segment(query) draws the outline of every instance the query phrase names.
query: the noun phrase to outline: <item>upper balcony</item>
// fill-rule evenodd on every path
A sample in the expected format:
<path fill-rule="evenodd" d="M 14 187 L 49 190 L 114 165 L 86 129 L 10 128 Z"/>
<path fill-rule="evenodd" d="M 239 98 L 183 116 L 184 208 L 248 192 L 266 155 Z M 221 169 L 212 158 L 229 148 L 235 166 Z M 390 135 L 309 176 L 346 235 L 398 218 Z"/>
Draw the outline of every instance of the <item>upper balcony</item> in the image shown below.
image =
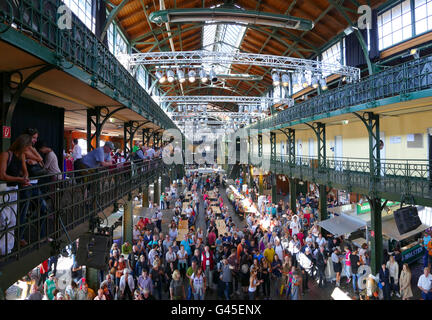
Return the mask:
<path fill-rule="evenodd" d="M 379 168 L 380 175 L 376 177 L 370 169 L 370 159 L 362 158 L 328 158 L 319 166 L 317 157 L 296 156 L 291 162 L 288 155 L 277 155 L 273 158 L 268 154 L 263 154 L 263 161 L 268 161 L 270 164 L 270 170 L 278 174 L 283 174 L 306 181 L 322 184 L 350 192 L 355 192 L 361 194 L 369 195 L 373 193 L 378 197 L 390 200 L 399 201 L 403 200 L 409 203 L 428 206 L 432 205 L 432 167 L 430 160 L 406 159 L 386 159 L 381 161 Z M 254 163 L 257 163 L 257 159 L 254 159 Z"/>
<path fill-rule="evenodd" d="M 395 66 L 365 78 L 358 82 L 345 85 L 323 93 L 279 112 L 270 117 L 252 124 L 248 128 L 252 129 L 267 130 L 275 130 L 307 122 L 320 120 L 354 112 L 365 110 L 374 112 L 385 106 L 407 102 L 412 100 L 430 97 L 432 96 L 432 56 L 427 56 Z"/>
<path fill-rule="evenodd" d="M 99 91 L 106 98 L 98 100 L 114 104 L 125 106 L 163 129 L 176 128 L 174 123 L 132 76 L 102 42 L 72 13 L 72 20 L 71 29 L 59 28 L 58 22 L 63 14 L 62 10 L 57 9 L 64 4 L 59 0 L 45 0 L 41 1 L 23 0 L 17 1 L 5 0 L 0 2 L 0 40 L 36 57 L 40 61 L 57 66 L 57 69 L 83 82 L 79 90 L 85 92 L 88 86 Z M 20 68 L 18 54 L 16 61 L 4 61 L 2 65 L 9 62 L 10 68 L 1 67 L 3 70 L 7 69 Z M 4 52 L 6 60 L 15 52 L 11 48 L 10 52 Z M 62 75 L 57 74 L 58 83 L 62 81 Z M 59 85 L 52 82 L 48 85 L 54 87 Z M 89 94 L 88 100 L 92 99 L 92 94 Z M 92 105 L 90 101 L 85 101 Z"/>

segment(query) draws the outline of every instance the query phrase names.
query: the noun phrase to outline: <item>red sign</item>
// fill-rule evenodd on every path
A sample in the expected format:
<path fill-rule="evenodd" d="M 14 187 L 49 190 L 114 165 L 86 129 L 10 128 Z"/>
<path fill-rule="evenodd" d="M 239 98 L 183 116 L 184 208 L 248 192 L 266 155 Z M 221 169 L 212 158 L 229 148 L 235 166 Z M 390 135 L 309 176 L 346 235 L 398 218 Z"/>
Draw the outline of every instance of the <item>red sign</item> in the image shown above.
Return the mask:
<path fill-rule="evenodd" d="M 372 229 L 371 234 L 371 236 L 374 237 L 374 231 Z"/>
<path fill-rule="evenodd" d="M 6 138 L 10 139 L 11 137 L 11 127 L 9 126 L 3 126 L 3 138 Z"/>

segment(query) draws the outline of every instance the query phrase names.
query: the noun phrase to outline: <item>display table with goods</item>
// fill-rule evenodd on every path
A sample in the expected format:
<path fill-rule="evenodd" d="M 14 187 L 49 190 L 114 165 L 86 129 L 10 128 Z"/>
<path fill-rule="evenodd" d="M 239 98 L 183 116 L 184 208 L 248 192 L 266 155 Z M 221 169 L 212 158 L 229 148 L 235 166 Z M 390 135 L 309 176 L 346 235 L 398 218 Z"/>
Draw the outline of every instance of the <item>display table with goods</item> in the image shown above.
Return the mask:
<path fill-rule="evenodd" d="M 188 228 L 188 221 L 186 220 L 180 220 L 178 226 L 178 234 L 176 240 L 176 241 L 180 241 L 184 240 L 186 233 L 187 235 L 189 231 Z"/>
<path fill-rule="evenodd" d="M 215 220 L 217 231 L 218 229 L 218 234 L 220 235 L 222 235 L 220 234 L 225 235 L 225 233 L 227 233 L 226 225 L 224 221 L 225 220 L 220 219 L 216 219 L 218 220 Z"/>
<path fill-rule="evenodd" d="M 231 185 L 229 185 L 229 186 L 226 190 L 226 191 L 228 198 L 238 199 L 244 210 L 245 214 L 245 215 L 253 213 L 259 216 L 259 212 L 256 205 L 252 201 L 252 200 L 246 197 L 237 190 L 235 186 Z M 247 217 L 242 217 L 245 218 Z"/>

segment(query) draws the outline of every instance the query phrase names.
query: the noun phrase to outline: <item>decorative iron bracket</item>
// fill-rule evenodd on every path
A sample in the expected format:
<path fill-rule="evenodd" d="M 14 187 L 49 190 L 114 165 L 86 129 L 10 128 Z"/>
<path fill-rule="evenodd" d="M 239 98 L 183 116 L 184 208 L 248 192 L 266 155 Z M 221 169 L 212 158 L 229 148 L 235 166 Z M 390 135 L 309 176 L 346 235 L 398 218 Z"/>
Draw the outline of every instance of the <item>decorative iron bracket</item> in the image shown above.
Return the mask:
<path fill-rule="evenodd" d="M 100 147 L 100 138 L 103 126 L 110 117 L 114 114 L 121 110 L 126 109 L 126 107 L 120 107 L 110 112 L 108 108 L 103 106 L 98 106 L 93 109 L 87 109 L 87 151 L 89 152 L 94 149 L 91 143 L 94 137 L 96 141 L 95 144 L 96 148 Z M 91 130 L 94 125 L 95 131 L 92 135 Z"/>

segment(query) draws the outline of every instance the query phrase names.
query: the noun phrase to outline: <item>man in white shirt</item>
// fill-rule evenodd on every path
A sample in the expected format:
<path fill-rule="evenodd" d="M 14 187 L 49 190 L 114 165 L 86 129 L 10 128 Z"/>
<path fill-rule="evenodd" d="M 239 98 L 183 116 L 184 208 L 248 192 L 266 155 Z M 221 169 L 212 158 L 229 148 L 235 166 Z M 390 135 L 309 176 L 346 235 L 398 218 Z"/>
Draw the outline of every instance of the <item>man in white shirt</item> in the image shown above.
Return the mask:
<path fill-rule="evenodd" d="M 298 216 L 296 215 L 292 217 L 294 218 L 290 224 L 290 228 L 292 231 L 292 236 L 293 236 L 300 232 L 300 225 L 298 221 Z"/>
<path fill-rule="evenodd" d="M 73 139 L 73 145 L 74 145 L 72 154 L 74 161 L 75 161 L 82 158 L 82 152 L 81 148 L 78 143 L 78 139 L 74 138 L 76 139 Z"/>
<path fill-rule="evenodd" d="M 431 275 L 428 267 L 427 267 L 425 268 L 424 269 L 424 274 L 419 277 L 418 283 L 417 285 L 421 291 L 421 293 L 423 300 L 432 300 L 432 275 Z"/>

